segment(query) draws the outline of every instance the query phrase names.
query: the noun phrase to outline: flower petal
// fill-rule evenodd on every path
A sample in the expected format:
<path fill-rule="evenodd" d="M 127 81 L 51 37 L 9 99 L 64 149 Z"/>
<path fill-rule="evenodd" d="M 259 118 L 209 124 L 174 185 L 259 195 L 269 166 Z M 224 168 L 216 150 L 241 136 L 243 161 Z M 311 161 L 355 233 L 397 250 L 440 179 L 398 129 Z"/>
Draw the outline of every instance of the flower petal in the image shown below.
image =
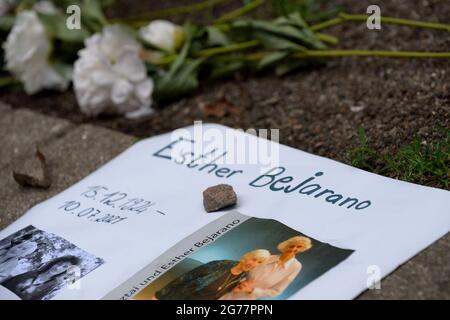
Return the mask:
<path fill-rule="evenodd" d="M 5 51 L 6 65 L 7 69 L 23 82 L 30 82 L 25 86 L 28 93 L 34 93 L 45 87 L 45 78 L 34 77 L 38 71 L 44 68 L 48 63 L 48 59 L 51 49 L 50 41 L 45 29 L 35 11 L 22 11 L 16 17 L 14 26 L 9 34 L 6 41 L 3 46 Z M 34 79 L 26 79 L 30 74 Z"/>
<path fill-rule="evenodd" d="M 104 27 L 103 32 L 95 34 L 85 41 L 85 48 L 79 51 L 79 58 L 75 63 L 73 81 L 77 99 L 81 110 L 85 113 L 91 115 L 112 111 L 123 114 L 143 108 L 142 113 L 148 113 L 152 102 L 151 97 L 154 85 L 152 79 L 148 78 L 145 65 L 139 55 L 141 47 L 131 36 L 117 27 Z"/>
<path fill-rule="evenodd" d="M 146 78 L 146 69 L 144 64 L 136 53 L 132 51 L 127 50 L 121 54 L 118 58 L 117 63 L 113 67 L 114 72 L 134 82 L 138 82 Z"/>
<path fill-rule="evenodd" d="M 141 45 L 128 34 L 122 30 L 119 26 L 115 25 L 103 28 L 101 42 L 100 40 L 99 44 L 101 51 L 113 60 L 117 60 L 118 56 L 125 49 L 137 52 L 141 49 Z"/>
<path fill-rule="evenodd" d="M 140 37 L 146 42 L 156 47 L 166 51 L 171 52 L 175 51 L 177 44 L 177 37 L 179 38 L 181 33 L 183 33 L 182 28 L 166 20 L 154 20 L 144 27 L 140 28 L 139 33 Z"/>
<path fill-rule="evenodd" d="M 129 97 L 132 92 L 133 92 L 133 88 L 132 84 L 128 81 L 124 79 L 118 79 L 113 85 L 111 92 L 111 99 L 114 104 L 117 105 L 124 103 Z"/>
<path fill-rule="evenodd" d="M 106 69 L 99 69 L 101 70 L 96 69 L 98 70 L 93 71 L 91 75 L 91 78 L 94 84 L 100 86 L 110 86 L 114 84 L 117 79 L 116 75 L 111 71 Z"/>
<path fill-rule="evenodd" d="M 143 101 L 150 100 L 154 88 L 154 84 L 153 80 L 149 78 L 144 81 L 143 81 L 136 85 L 135 90 L 136 95 L 140 101 Z"/>
<path fill-rule="evenodd" d="M 144 106 L 134 111 L 128 112 L 124 116 L 128 119 L 134 120 L 150 116 L 151 115 L 155 112 L 154 111 L 150 106 Z"/>

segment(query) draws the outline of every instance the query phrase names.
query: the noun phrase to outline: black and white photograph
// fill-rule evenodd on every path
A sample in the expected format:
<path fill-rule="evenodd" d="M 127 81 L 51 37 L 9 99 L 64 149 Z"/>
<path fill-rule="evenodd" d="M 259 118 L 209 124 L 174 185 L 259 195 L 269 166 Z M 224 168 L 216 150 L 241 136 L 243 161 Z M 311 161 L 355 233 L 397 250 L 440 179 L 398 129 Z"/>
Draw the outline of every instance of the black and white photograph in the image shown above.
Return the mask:
<path fill-rule="evenodd" d="M 23 300 L 47 300 L 52 298 L 62 289 L 72 284 L 104 263 L 104 260 L 83 250 L 60 236 L 40 230 L 31 225 L 16 232 L 0 241 L 0 285 L 7 289 Z"/>

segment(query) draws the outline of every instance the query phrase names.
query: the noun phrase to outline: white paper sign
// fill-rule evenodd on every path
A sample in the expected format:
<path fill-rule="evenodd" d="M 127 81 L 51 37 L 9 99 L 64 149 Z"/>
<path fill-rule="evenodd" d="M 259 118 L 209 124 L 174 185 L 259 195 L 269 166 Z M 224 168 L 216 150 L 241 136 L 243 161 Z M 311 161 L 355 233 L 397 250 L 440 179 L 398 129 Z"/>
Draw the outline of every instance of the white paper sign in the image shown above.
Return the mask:
<path fill-rule="evenodd" d="M 200 134 L 194 126 L 140 141 L 104 166 L 65 191 L 33 208 L 20 219 L 0 232 L 0 298 L 33 299 L 152 299 L 184 298 L 184 288 L 195 280 L 204 284 L 210 291 L 198 288 L 194 297 L 221 299 L 350 299 L 367 289 L 374 277 L 386 275 L 450 230 L 450 192 L 398 181 L 373 174 L 330 160 L 277 144 L 219 125 L 204 125 Z M 238 203 L 234 207 L 214 213 L 205 213 L 201 193 L 208 187 L 223 183 L 232 185 L 238 196 Z M 254 263 L 247 265 L 243 256 L 258 249 Z M 202 277 L 210 271 L 211 277 Z"/>

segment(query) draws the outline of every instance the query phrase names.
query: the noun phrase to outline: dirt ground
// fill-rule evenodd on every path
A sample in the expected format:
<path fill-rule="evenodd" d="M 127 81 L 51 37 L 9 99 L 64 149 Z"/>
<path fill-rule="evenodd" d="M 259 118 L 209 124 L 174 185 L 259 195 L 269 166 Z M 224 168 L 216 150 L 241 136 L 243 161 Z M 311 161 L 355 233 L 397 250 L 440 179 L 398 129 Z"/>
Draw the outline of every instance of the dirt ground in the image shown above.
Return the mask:
<path fill-rule="evenodd" d="M 268 73 L 256 75 L 240 74 L 231 79 L 211 83 L 203 82 L 197 93 L 169 105 L 155 107 L 157 111 L 150 119 L 132 121 L 117 117 L 107 116 L 91 119 L 84 116 L 79 112 L 73 92 L 69 91 L 65 93 L 45 92 L 30 97 L 18 92 L 0 92 L 0 99 L 17 107 L 24 107 L 80 123 L 93 123 L 140 137 L 147 137 L 191 124 L 196 120 L 220 123 L 238 128 L 279 128 L 281 143 L 344 162 L 348 149 L 358 144 L 358 127 L 364 127 L 370 144 L 380 153 L 393 152 L 419 134 L 425 142 L 437 142 L 444 136 L 443 128 L 450 128 L 450 59 L 391 59 L 350 57 L 329 60 L 325 66 L 305 70 L 280 78 Z M 331 28 L 328 32 L 340 38 L 339 49 L 376 49 L 414 51 L 450 51 L 450 36 L 448 32 L 420 30 L 383 24 L 382 30 L 368 30 L 363 23 L 349 23 Z M 383 1 L 337 0 L 327 1 L 327 5 L 341 4 L 349 13 L 364 14 L 368 5 L 377 4 L 381 7 L 382 15 L 450 23 L 450 2 L 437 0 Z M 145 9 L 199 1 L 157 1 L 118 1 L 118 6 L 111 14 L 119 12 L 124 15 L 133 15 Z M 221 117 L 209 116 L 204 107 L 220 99 L 225 99 L 236 106 L 233 112 Z M 219 7 L 217 13 L 237 7 L 230 4 Z M 175 21 L 179 22 L 187 17 L 178 17 Z M 265 14 L 263 7 L 257 14 Z"/>

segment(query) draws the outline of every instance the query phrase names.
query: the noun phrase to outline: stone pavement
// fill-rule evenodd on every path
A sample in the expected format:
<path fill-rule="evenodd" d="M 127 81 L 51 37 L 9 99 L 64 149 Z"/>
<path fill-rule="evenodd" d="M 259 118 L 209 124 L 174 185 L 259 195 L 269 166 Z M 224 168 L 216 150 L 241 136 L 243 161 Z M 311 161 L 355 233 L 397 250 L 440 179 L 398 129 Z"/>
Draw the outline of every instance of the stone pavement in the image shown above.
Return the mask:
<path fill-rule="evenodd" d="M 27 110 L 18 109 L 12 110 L 0 102 L 0 230 L 18 218 L 33 206 L 60 192 L 87 175 L 120 153 L 135 142 L 136 138 L 106 129 L 89 125 L 75 125 L 63 120 L 49 117 Z M 383 280 L 381 284 L 381 290 L 375 290 L 367 291 L 361 295 L 359 299 L 450 299 L 450 236 L 447 235 L 420 253 Z M 33 152 L 37 143 L 46 156 L 52 180 L 52 186 L 47 190 L 20 187 L 13 181 L 11 168 L 14 163 L 22 160 Z"/>

